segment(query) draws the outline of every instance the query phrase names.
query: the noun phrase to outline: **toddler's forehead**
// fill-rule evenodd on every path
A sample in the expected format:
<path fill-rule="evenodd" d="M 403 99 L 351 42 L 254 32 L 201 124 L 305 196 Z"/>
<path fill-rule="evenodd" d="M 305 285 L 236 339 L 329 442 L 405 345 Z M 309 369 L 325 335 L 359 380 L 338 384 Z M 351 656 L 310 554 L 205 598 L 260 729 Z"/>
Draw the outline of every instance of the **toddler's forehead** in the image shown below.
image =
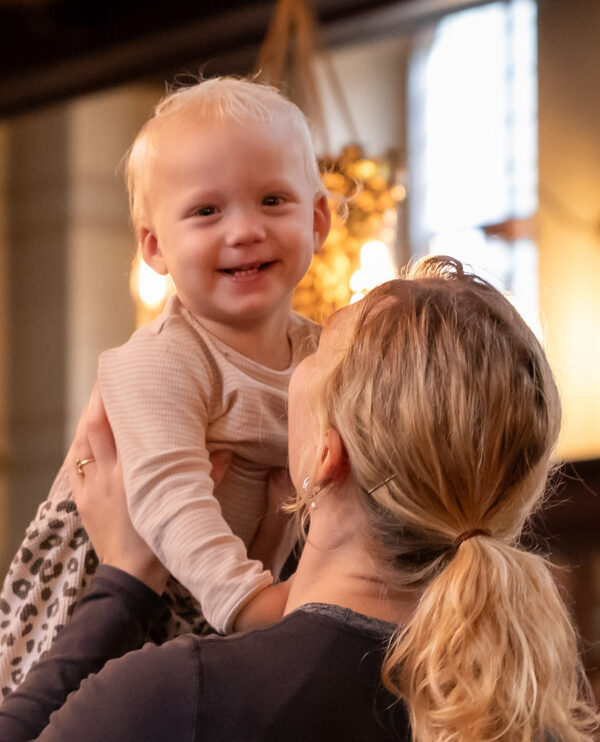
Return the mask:
<path fill-rule="evenodd" d="M 171 116 L 163 121 L 158 122 L 151 134 L 147 159 L 147 174 L 150 181 L 165 165 L 170 171 L 172 162 L 180 158 L 194 157 L 196 151 L 211 151 L 210 143 L 216 136 L 220 144 L 218 151 L 224 151 L 223 157 L 227 157 L 227 140 L 242 142 L 245 152 L 255 148 L 299 154 L 302 158 L 301 168 L 305 169 L 306 148 L 298 131 L 289 116 L 280 115 L 267 119 L 248 115 L 245 120 L 232 117 L 209 115 L 201 115 L 190 113 Z"/>

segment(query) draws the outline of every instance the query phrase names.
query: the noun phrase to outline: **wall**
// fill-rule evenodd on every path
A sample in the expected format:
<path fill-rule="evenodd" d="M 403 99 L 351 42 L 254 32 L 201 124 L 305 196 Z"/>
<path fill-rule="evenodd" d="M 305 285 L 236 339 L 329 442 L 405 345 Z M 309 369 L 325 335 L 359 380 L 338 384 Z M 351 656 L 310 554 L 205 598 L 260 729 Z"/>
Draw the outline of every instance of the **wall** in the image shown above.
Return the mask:
<path fill-rule="evenodd" d="M 563 399 L 564 426 L 559 453 L 562 458 L 577 459 L 600 457 L 600 98 L 597 93 L 600 88 L 600 3 L 583 0 L 540 0 L 538 12 L 539 34 L 539 180 L 540 186 L 539 239 L 541 306 L 545 321 L 544 335 L 547 349 L 555 370 Z"/>
<path fill-rule="evenodd" d="M 351 113 L 356 135 L 366 154 L 374 157 L 383 155 L 389 150 L 403 148 L 405 137 L 405 70 L 407 50 L 407 41 L 400 37 L 370 43 L 338 48 L 329 53 L 328 57 Z M 344 146 L 355 143 L 353 133 L 335 94 L 335 85 L 331 84 L 327 71 L 326 59 L 322 54 L 317 63 L 317 70 L 328 129 L 328 135 L 331 151 L 321 153 L 332 155 L 340 154 Z M 324 149 L 317 136 L 317 148 Z"/>

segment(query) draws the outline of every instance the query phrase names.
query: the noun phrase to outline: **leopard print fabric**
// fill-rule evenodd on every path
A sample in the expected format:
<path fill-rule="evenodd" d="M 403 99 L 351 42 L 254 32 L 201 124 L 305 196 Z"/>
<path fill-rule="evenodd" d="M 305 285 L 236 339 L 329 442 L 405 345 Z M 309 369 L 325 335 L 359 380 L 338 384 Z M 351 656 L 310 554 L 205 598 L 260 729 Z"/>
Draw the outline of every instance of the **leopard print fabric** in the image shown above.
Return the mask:
<path fill-rule="evenodd" d="M 81 522 L 70 492 L 67 469 L 64 463 L 50 491 L 49 498 L 40 506 L 8 571 L 0 596 L 0 693 L 3 698 L 19 685 L 43 652 L 50 648 L 59 633 L 71 616 L 79 597 L 85 589 L 98 566 L 98 559 Z M 161 628 L 147 637 L 157 643 L 189 631 L 199 634 L 212 633 L 211 629 L 202 616 L 198 602 L 174 578 L 170 578 L 163 596 L 166 606 Z"/>

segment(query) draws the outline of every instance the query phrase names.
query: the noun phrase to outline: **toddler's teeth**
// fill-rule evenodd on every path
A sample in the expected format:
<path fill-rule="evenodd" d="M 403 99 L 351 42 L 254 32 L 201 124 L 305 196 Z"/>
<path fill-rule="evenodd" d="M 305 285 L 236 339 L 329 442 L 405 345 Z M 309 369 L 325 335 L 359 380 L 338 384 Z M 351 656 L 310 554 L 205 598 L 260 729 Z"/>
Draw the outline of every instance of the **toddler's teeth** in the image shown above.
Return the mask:
<path fill-rule="evenodd" d="M 254 267 L 255 268 L 241 269 L 235 270 L 233 275 L 236 277 L 246 276 L 258 273 L 258 268 Z"/>

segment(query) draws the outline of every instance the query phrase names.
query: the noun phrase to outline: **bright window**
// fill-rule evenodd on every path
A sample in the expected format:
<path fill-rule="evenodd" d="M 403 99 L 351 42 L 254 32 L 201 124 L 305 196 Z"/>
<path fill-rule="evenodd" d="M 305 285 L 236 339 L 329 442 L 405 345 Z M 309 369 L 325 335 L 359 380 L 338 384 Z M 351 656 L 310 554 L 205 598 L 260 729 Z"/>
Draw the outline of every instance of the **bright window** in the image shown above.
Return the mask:
<path fill-rule="evenodd" d="M 423 40 L 413 57 L 409 78 L 409 155 L 411 210 L 411 241 L 415 254 L 444 253 L 457 257 L 507 293 L 531 327 L 539 333 L 537 251 L 531 227 L 537 209 L 536 8 L 534 0 L 511 0 L 457 13 L 444 19 Z"/>

